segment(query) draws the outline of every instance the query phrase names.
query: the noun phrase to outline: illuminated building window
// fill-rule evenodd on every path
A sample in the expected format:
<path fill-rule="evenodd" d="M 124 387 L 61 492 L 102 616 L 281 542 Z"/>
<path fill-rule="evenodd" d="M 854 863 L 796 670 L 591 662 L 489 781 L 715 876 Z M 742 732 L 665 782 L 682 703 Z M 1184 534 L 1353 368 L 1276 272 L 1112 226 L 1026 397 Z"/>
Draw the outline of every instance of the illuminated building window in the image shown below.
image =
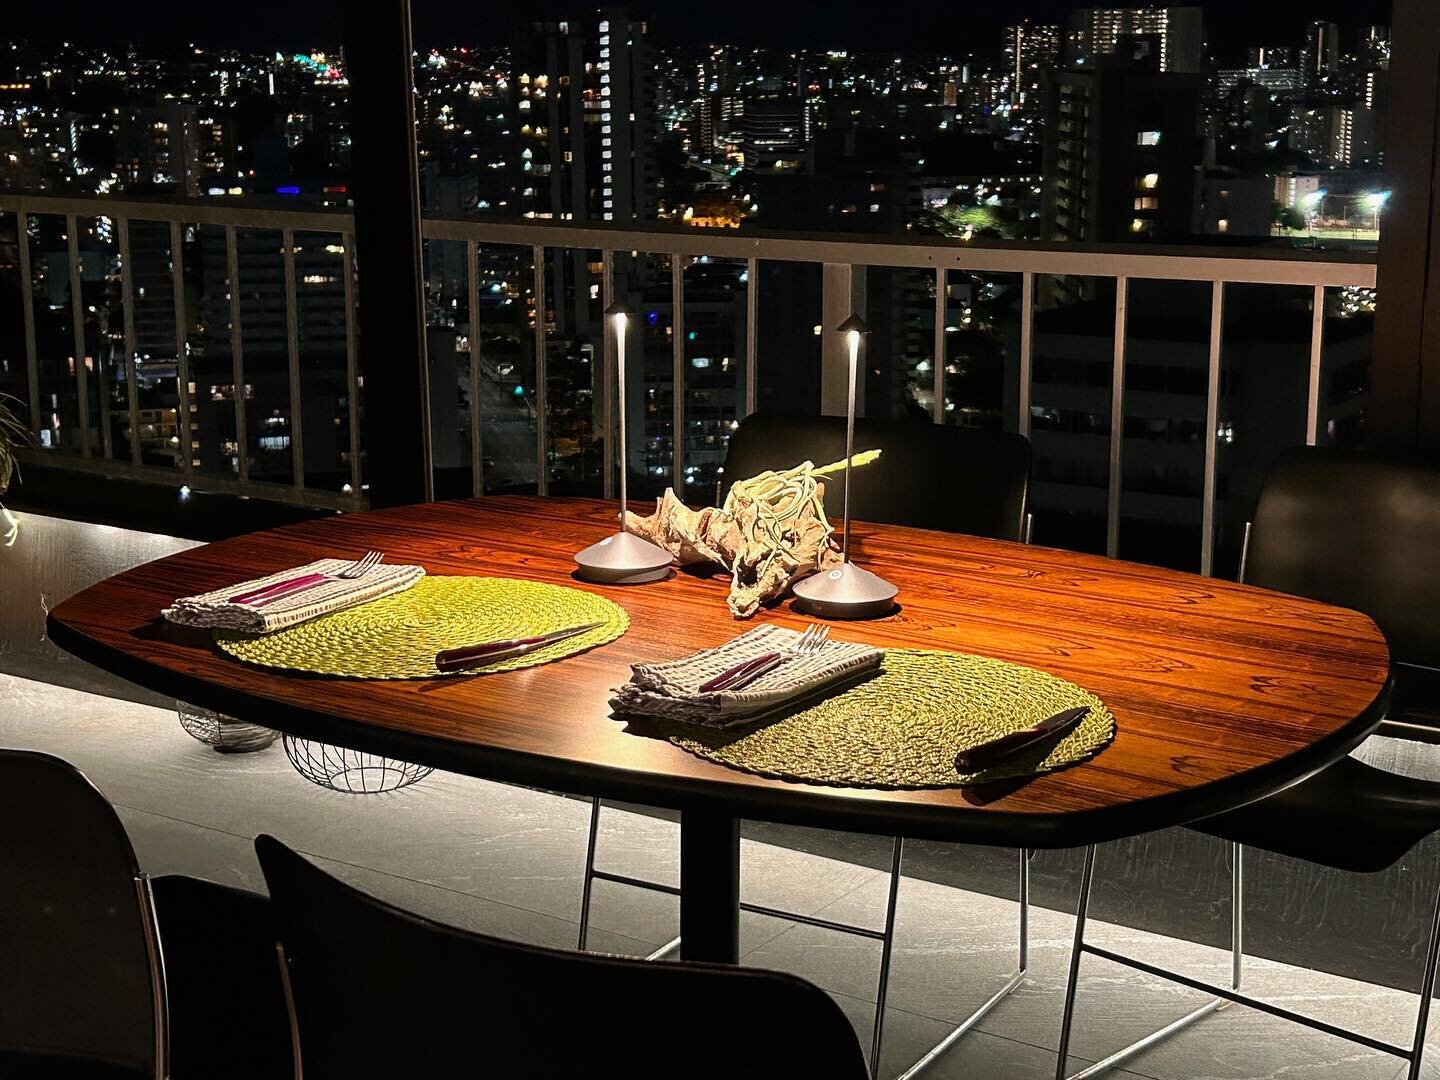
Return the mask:
<path fill-rule="evenodd" d="M 1148 173 L 1141 177 L 1139 183 L 1140 187 L 1147 190 L 1154 190 L 1158 185 L 1159 177 L 1157 173 Z"/>
<path fill-rule="evenodd" d="M 1134 201 L 1134 209 L 1138 211 L 1147 210 L 1154 210 L 1158 209 L 1158 198 L 1151 196 L 1146 196 L 1142 197 L 1137 197 Z"/>
<path fill-rule="evenodd" d="M 1137 145 L 1144 146 L 1156 146 L 1160 143 L 1161 137 L 1161 132 L 1157 131 L 1142 131 L 1137 133 Z"/>

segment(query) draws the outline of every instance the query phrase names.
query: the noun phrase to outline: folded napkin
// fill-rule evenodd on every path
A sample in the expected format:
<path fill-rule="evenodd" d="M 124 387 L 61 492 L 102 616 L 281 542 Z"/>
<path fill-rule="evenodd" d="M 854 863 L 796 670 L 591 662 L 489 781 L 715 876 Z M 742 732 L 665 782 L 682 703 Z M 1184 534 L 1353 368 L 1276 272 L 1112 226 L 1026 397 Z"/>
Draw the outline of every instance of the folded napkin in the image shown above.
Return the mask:
<path fill-rule="evenodd" d="M 410 588 L 425 574 L 423 566 L 380 563 L 359 578 L 330 580 L 282 597 L 260 607 L 231 603 L 229 598 L 312 573 L 332 574 L 353 565 L 353 560 L 327 558 L 202 594 L 179 599 L 162 613 L 168 620 L 183 625 L 263 634 L 290 627 L 318 616 L 346 609 Z"/>
<path fill-rule="evenodd" d="M 828 690 L 878 671 L 883 660 L 883 650 L 855 643 L 829 642 L 816 654 L 794 657 L 738 691 L 701 692 L 699 687 L 721 673 L 752 658 L 786 649 L 801 637 L 797 631 L 764 624 L 722 645 L 672 662 L 633 665 L 631 680 L 612 692 L 611 706 L 616 712 L 660 717 L 715 727 L 725 727 L 754 722 Z"/>

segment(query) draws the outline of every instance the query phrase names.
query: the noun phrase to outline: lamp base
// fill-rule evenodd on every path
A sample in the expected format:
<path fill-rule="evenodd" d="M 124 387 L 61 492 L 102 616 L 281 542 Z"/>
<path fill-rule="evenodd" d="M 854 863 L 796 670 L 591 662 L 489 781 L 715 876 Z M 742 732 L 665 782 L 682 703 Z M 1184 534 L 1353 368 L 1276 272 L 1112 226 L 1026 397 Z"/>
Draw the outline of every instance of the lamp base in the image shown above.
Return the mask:
<path fill-rule="evenodd" d="M 849 561 L 838 568 L 803 579 L 792 588 L 798 605 L 807 612 L 826 618 L 849 619 L 868 618 L 886 614 L 893 609 L 899 588 Z"/>
<path fill-rule="evenodd" d="M 612 584 L 640 584 L 663 579 L 669 575 L 673 559 L 670 552 L 634 534 L 621 531 L 575 553 L 578 576 L 589 581 Z"/>

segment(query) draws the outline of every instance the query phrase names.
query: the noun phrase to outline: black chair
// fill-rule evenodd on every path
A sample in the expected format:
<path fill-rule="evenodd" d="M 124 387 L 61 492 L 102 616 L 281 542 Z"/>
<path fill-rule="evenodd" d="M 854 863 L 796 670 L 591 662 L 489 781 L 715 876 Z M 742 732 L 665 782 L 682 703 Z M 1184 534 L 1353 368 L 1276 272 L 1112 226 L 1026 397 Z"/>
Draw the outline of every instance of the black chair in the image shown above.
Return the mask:
<path fill-rule="evenodd" d="M 878 460 L 852 471 L 851 512 L 854 519 L 956 532 L 997 539 L 1018 540 L 1024 538 L 1031 455 L 1030 441 L 1018 434 L 982 431 L 917 421 L 856 419 L 855 450 L 881 449 Z M 802 416 L 760 412 L 744 418 L 729 440 L 724 469 L 724 487 L 767 470 L 790 468 L 806 460 L 822 465 L 845 459 L 846 423 L 843 417 Z M 838 527 L 843 512 L 843 484 L 838 476 L 826 484 L 826 513 Z"/>
<path fill-rule="evenodd" d="M 167 1077 L 166 1001 L 150 882 L 141 872 L 122 823 L 102 794 L 77 770 L 57 757 L 0 748 L 0 1075 L 32 1077 Z"/>
<path fill-rule="evenodd" d="M 1369 614 L 1387 636 L 1397 677 L 1440 667 L 1440 468 L 1325 449 L 1302 449 L 1283 454 L 1267 476 L 1252 527 L 1248 530 L 1240 577 L 1247 583 L 1348 607 Z M 1085 943 L 1084 936 L 1095 854 L 1092 846 L 1085 857 L 1056 1077 L 1064 1076 L 1081 956 L 1086 952 L 1215 994 L 1215 1000 L 1075 1076 L 1087 1076 L 1118 1063 L 1229 1002 L 1257 1005 L 1273 1015 L 1407 1059 L 1411 1080 L 1419 1076 L 1440 944 L 1440 897 L 1436 902 L 1420 991 L 1418 1019 L 1411 1047 L 1392 1045 L 1240 994 L 1243 956 L 1243 848 L 1247 845 L 1336 870 L 1371 874 L 1391 867 L 1422 839 L 1440 829 L 1440 784 L 1397 775 L 1347 757 L 1282 793 L 1191 826 L 1230 843 L 1232 848 L 1232 980 L 1226 990 Z"/>
<path fill-rule="evenodd" d="M 291 1061 L 283 993 L 264 898 L 195 879 L 173 876 L 152 880 L 141 873 L 125 829 L 107 800 L 80 771 L 58 758 L 36 752 L 0 749 L 0 1076 L 86 1078 L 257 1078 L 289 1074 Z"/>
<path fill-rule="evenodd" d="M 1030 441 L 1017 434 L 979 431 L 924 422 L 858 419 L 855 434 L 855 452 L 880 448 L 880 458 L 852 472 L 851 513 L 855 519 L 962 533 L 1010 541 L 1029 541 L 1028 489 L 1032 455 Z M 756 413 L 745 417 L 730 437 L 724 470 L 726 485 L 771 470 L 791 468 L 808 459 L 818 466 L 845 459 L 847 421 L 842 417 Z M 904 844 L 898 837 L 892 843 L 889 892 L 884 927 L 879 930 L 742 902 L 742 910 L 881 941 L 882 948 L 870 1061 L 879 1069 L 897 896 Z M 1028 926 L 1029 852 L 1020 853 L 1018 968 L 1001 990 L 961 1023 L 922 1060 L 932 1061 L 1024 980 L 1028 962 Z M 597 879 L 644 889 L 673 892 L 672 887 L 595 868 L 601 800 L 592 799 L 581 903 L 579 948 L 586 948 L 593 883 Z M 843 517 L 843 480 L 837 476 L 825 485 L 826 515 L 838 529 Z M 655 960 L 679 948 L 677 937 L 651 956 Z"/>
<path fill-rule="evenodd" d="M 555 950 L 494 939 L 444 926 L 380 902 L 331 877 L 272 837 L 260 836 L 255 844 L 276 911 L 292 1002 L 295 1038 L 306 1080 L 349 1080 L 357 1076 L 623 1076 L 629 1078 L 822 1076 L 832 1080 L 868 1078 L 863 1055 L 845 1014 L 822 990 L 791 976 L 722 965 L 668 964 Z"/>
<path fill-rule="evenodd" d="M 288 1012 L 275 946 L 277 937 L 269 901 L 265 896 L 191 877 L 167 874 L 153 879 L 152 886 L 163 957 L 170 1038 L 171 1080 L 266 1080 L 294 1075 Z"/>

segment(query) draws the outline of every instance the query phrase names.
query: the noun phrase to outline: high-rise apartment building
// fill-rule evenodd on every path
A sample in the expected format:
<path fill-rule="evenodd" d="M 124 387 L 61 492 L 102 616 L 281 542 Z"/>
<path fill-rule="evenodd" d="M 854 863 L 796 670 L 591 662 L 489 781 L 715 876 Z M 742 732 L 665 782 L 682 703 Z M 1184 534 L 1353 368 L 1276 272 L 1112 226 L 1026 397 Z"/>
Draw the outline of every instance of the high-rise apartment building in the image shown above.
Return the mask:
<path fill-rule="evenodd" d="M 1044 153 L 1043 238 L 1090 243 L 1138 239 L 1162 239 L 1186 236 L 1191 230 L 1197 167 L 1201 164 L 1199 130 L 1203 77 L 1158 70 L 1155 57 L 1115 55 L 1098 59 L 1086 69 L 1055 72 L 1048 74 Z"/>
<path fill-rule="evenodd" d="M 199 193 L 201 143 L 195 104 L 174 102 L 121 111 L 114 124 L 116 173 L 126 189 L 153 187 L 171 189 L 193 196 Z"/>
<path fill-rule="evenodd" d="M 656 217 L 655 130 L 655 77 L 644 22 L 604 10 L 584 18 L 533 23 L 515 42 L 512 52 L 511 104 L 519 148 L 514 163 L 516 205 L 525 216 L 574 221 L 647 221 Z"/>
<path fill-rule="evenodd" d="M 1307 25 L 1303 68 L 1307 83 L 1313 85 L 1338 71 L 1340 66 L 1340 29 L 1336 23 L 1324 20 L 1316 20 Z"/>
<path fill-rule="evenodd" d="M 1052 24 L 1035 24 L 1026 19 L 1005 28 L 1002 32 L 1003 47 L 1009 94 L 1009 103 L 1012 109 L 1021 108 L 1038 101 L 1042 71 L 1059 66 L 1061 58 L 1063 38 L 1062 27 Z"/>
<path fill-rule="evenodd" d="M 1083 68 L 1116 51 L 1123 39 L 1138 37 L 1157 39 L 1159 70 L 1163 72 L 1196 73 L 1201 72 L 1204 42 L 1203 13 L 1200 7 L 1163 7 L 1159 8 L 1089 8 L 1073 13 L 1070 19 L 1067 44 L 1067 58 L 1072 65 Z"/>
<path fill-rule="evenodd" d="M 803 102 L 795 96 L 746 99 L 739 124 L 744 167 L 751 170 L 798 167 L 806 143 Z"/>

